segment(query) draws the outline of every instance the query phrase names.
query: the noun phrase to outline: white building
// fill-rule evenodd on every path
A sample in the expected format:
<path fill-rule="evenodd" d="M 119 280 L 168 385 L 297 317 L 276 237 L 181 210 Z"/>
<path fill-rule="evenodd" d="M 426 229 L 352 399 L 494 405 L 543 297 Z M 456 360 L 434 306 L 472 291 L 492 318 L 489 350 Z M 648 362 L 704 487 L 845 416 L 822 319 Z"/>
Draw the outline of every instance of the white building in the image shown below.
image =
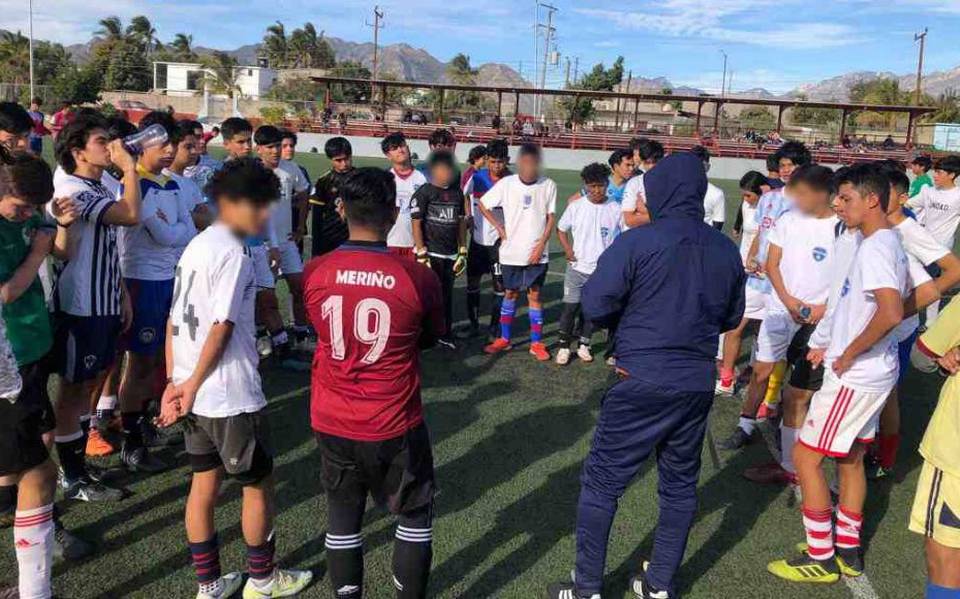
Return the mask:
<path fill-rule="evenodd" d="M 205 75 L 207 71 L 200 63 L 162 62 L 153 62 L 154 87 L 154 91 L 161 91 L 169 95 L 178 96 L 188 96 L 203 92 Z M 235 68 L 240 93 L 244 98 L 257 99 L 266 94 L 268 90 L 272 87 L 277 79 L 277 71 L 270 68 L 255 66 L 237 66 Z"/>

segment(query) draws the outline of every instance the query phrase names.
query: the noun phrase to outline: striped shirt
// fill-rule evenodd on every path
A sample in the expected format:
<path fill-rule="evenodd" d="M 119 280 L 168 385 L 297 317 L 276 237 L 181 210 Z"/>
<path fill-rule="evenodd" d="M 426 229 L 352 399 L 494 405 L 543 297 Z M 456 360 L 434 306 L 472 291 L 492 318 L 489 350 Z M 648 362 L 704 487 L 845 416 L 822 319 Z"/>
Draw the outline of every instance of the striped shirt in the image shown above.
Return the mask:
<path fill-rule="evenodd" d="M 117 239 L 117 227 L 101 222 L 107 210 L 116 200 L 116 196 L 101 182 L 74 175 L 68 175 L 56 187 L 54 197 L 71 197 L 78 206 L 81 216 L 70 226 L 68 254 L 71 258 L 64 264 L 58 280 L 55 298 L 58 310 L 74 316 L 115 316 L 120 314 L 120 269 Z"/>

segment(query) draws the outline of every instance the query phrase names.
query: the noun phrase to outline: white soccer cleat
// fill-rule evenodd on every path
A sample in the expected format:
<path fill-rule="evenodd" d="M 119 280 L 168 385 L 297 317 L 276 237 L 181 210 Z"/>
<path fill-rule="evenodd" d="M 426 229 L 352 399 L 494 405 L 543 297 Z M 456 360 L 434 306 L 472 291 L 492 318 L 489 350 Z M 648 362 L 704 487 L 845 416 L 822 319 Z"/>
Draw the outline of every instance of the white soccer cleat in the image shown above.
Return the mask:
<path fill-rule="evenodd" d="M 217 582 L 218 589 L 214 593 L 198 591 L 195 599 L 226 599 L 230 597 L 238 591 L 243 583 L 243 578 L 241 572 L 233 572 L 222 576 Z"/>
<path fill-rule="evenodd" d="M 565 347 L 560 349 L 559 348 L 556 358 L 556 364 L 561 365 L 566 365 L 570 362 L 571 356 L 571 350 Z"/>
<path fill-rule="evenodd" d="M 592 362 L 594 359 L 589 346 L 581 344 L 577 351 L 577 355 L 580 360 L 587 363 Z"/>
<path fill-rule="evenodd" d="M 313 577 L 312 572 L 296 570 L 283 570 L 276 568 L 272 582 L 267 589 L 257 588 L 252 579 L 248 579 L 243 592 L 243 599 L 274 599 L 282 597 L 289 597 L 297 594 L 309 585 Z"/>
<path fill-rule="evenodd" d="M 735 386 L 735 379 L 730 381 L 730 385 L 724 385 L 722 380 L 717 380 L 715 388 L 715 394 L 718 395 L 731 396 L 734 394 Z"/>

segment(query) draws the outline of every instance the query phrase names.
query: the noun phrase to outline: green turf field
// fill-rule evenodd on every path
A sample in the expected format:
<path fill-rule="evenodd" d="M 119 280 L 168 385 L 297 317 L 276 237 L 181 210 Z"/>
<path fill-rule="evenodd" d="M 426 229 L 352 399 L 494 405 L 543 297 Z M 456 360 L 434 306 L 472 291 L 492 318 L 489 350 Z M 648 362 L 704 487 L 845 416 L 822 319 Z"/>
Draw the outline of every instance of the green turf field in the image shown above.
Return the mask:
<path fill-rule="evenodd" d="M 483 355 L 480 341 L 464 345 L 456 352 L 428 351 L 423 359 L 425 408 L 434 443 L 438 486 L 431 596 L 450 598 L 542 598 L 546 583 L 567 578 L 574 559 L 574 523 L 580 467 L 589 445 L 601 396 L 611 377 L 602 362 L 586 365 L 575 361 L 566 368 L 534 362 L 524 346 L 496 359 Z M 765 573 L 766 562 L 787 555 L 803 537 L 798 510 L 787 490 L 756 487 L 739 476 L 747 465 L 770 458 L 761 444 L 734 455 L 704 451 L 699 510 L 678 582 L 683 597 L 845 598 L 853 593 L 843 582 L 824 588 L 794 587 Z M 58 596 L 76 599 L 92 597 L 192 597 L 196 587 L 183 535 L 182 512 L 190 477 L 184 455 L 165 454 L 182 466 L 160 476 L 128 478 L 129 498 L 115 505 L 68 504 L 64 521 L 78 533 L 97 542 L 101 555 L 84 563 L 56 566 L 54 586 Z M 285 566 L 313 569 L 318 580 L 302 597 L 330 597 L 323 544 L 325 508 L 317 475 L 317 460 L 307 418 L 309 392 L 307 375 L 263 371 L 276 450 L 278 560 Z M 913 372 L 904 398 L 904 437 L 898 481 L 872 485 L 866 508 L 867 569 L 878 597 L 920 597 L 925 579 L 921 538 L 905 529 L 920 464 L 916 449 L 941 381 Z M 624 497 L 611 536 L 605 597 L 633 597 L 626 586 L 641 557 L 649 555 L 657 512 L 656 469 L 649 463 Z M 391 518 L 371 505 L 366 518 L 366 597 L 394 597 L 389 570 L 392 545 Z M 239 486 L 226 487 L 218 514 L 223 570 L 244 569 L 244 550 L 239 523 Z M 717 440 L 729 433 L 739 412 L 736 400 L 717 398 L 710 429 Z M 553 275 L 545 288 L 547 341 L 553 341 L 562 290 L 562 277 Z M 0 553 L 0 580 L 14 578 L 16 570 L 8 531 Z M 550 172 L 564 199 L 578 187 L 575 172 Z M 719 182 L 727 192 L 729 224 L 739 199 L 734 182 Z M 316 154 L 301 157 L 315 178 L 324 167 Z M 563 273 L 563 258 L 554 246 L 550 272 Z M 516 325 L 520 342 L 524 341 L 528 323 L 522 311 Z M 457 305 L 463 318 L 462 280 Z M 383 164 L 377 160 L 357 160 L 362 164 Z"/>

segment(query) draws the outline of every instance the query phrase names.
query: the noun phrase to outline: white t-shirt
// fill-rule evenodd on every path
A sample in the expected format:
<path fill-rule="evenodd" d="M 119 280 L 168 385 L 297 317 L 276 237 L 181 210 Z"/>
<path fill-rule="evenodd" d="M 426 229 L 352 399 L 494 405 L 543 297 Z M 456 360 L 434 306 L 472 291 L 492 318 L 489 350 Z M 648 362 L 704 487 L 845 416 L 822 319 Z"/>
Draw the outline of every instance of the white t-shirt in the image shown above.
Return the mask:
<path fill-rule="evenodd" d="M 502 208 L 504 215 L 504 224 L 507 238 L 501 244 L 499 254 L 501 264 L 513 266 L 528 266 L 530 254 L 546 231 L 548 214 L 555 214 L 557 188 L 553 180 L 543 177 L 529 185 L 523 182 L 518 175 L 511 175 L 500 180 L 480 199 L 486 209 Z M 539 263 L 548 263 L 548 250 L 546 246 Z"/>
<path fill-rule="evenodd" d="M 779 268 L 787 293 L 806 304 L 815 305 L 825 304 L 829 295 L 831 276 L 833 272 L 833 252 L 836 233 L 837 217 L 833 215 L 827 218 L 817 218 L 793 210 L 782 215 L 769 235 L 769 244 L 778 246 L 782 250 Z M 776 292 L 768 294 L 768 310 L 787 311 Z"/>
<path fill-rule="evenodd" d="M 808 343 L 808 347 L 825 349 L 829 345 L 833 318 L 846 281 L 861 241 L 862 235 L 859 230 L 852 230 L 841 227 L 839 234 L 835 238 L 833 246 L 833 266 L 831 276 L 830 288 L 825 315 L 818 324 Z"/>
<path fill-rule="evenodd" d="M 960 222 L 960 186 L 947 190 L 940 190 L 931 186 L 923 188 L 918 194 L 908 200 L 907 205 L 917 211 L 920 223 L 924 225 L 941 245 L 948 248 L 953 248 L 955 235 L 957 227 Z"/>
<path fill-rule="evenodd" d="M 830 343 L 825 356 L 825 363 L 828 368 L 863 331 L 875 314 L 877 309 L 874 291 L 881 289 L 895 289 L 903 299 L 909 292 L 908 259 L 901 245 L 898 235 L 892 229 L 881 229 L 862 241 L 842 289 L 831 327 Z M 891 332 L 872 347 L 857 357 L 850 369 L 841 376 L 841 383 L 855 389 L 872 392 L 886 392 L 895 385 L 898 374 L 898 352 L 896 336 Z"/>
<path fill-rule="evenodd" d="M 645 192 L 643 182 L 643 172 L 628 180 L 624 188 L 621 206 L 621 210 L 626 213 L 633 213 L 636 211 L 638 204 L 645 204 Z M 622 229 L 626 230 L 630 228 L 624 221 Z"/>
<path fill-rule="evenodd" d="M 175 180 L 164 176 L 153 176 L 141 171 L 140 176 L 141 205 L 140 224 L 121 228 L 119 233 L 121 270 L 125 278 L 156 281 L 173 280 L 177 262 L 184 248 L 197 233 L 192 218 Z"/>
<path fill-rule="evenodd" d="M 898 235 L 908 256 L 911 260 L 910 276 L 912 290 L 932 279 L 923 267 L 934 264 L 950 252 L 934 239 L 930 232 L 912 218 L 907 218 L 893 229 Z M 915 314 L 905 319 L 897 328 L 896 333 L 898 341 L 905 341 L 919 326 L 919 315 Z"/>
<path fill-rule="evenodd" d="M 295 181 L 294 189 L 296 193 L 310 192 L 312 186 L 304 171 L 296 162 L 288 160 L 281 159 L 278 166 L 283 169 L 293 177 Z"/>
<path fill-rule="evenodd" d="M 483 194 L 479 191 L 476 179 L 478 175 L 474 173 L 463 186 L 464 196 L 469 199 L 471 205 L 472 227 L 471 237 L 474 242 L 485 247 L 493 247 L 499 239 L 496 227 L 489 223 L 479 209 L 479 204 Z M 498 209 L 492 211 L 494 217 L 501 226 L 503 225 L 503 211 Z"/>
<path fill-rule="evenodd" d="M 399 175 L 392 167 L 389 171 L 393 176 L 396 184 L 396 202 L 399 212 L 396 222 L 388 234 L 387 243 L 388 247 L 410 248 L 415 245 L 412 231 L 411 202 L 413 195 L 421 186 L 427 183 L 426 177 L 419 170 L 414 169 L 408 174 L 404 176 Z"/>
<path fill-rule="evenodd" d="M 707 224 L 712 226 L 715 222 L 723 223 L 725 220 L 725 198 L 723 190 L 717 186 L 708 182 L 706 192 L 704 198 L 704 208 L 705 212 L 704 221 Z"/>
<path fill-rule="evenodd" d="M 205 202 L 203 195 L 199 187 L 195 181 L 187 176 L 176 173 L 168 169 L 164 169 L 163 174 L 176 181 L 180 189 L 182 199 L 189 212 L 193 212 L 197 205 Z"/>
<path fill-rule="evenodd" d="M 282 164 L 273 170 L 280 182 L 280 195 L 278 201 L 273 204 L 271 215 L 271 221 L 274 237 L 278 243 L 282 243 L 290 239 L 293 231 L 293 217 L 292 208 L 295 194 L 304 190 L 297 187 L 299 184 L 297 178 L 293 176 L 288 168 L 284 168 Z"/>
<path fill-rule="evenodd" d="M 749 252 L 760 225 L 755 221 L 756 206 L 743 201 L 741 206 L 742 224 L 740 247 L 740 253 L 745 266 L 746 264 Z"/>
<path fill-rule="evenodd" d="M 174 331 L 171 339 L 174 363 L 172 377 L 175 384 L 180 384 L 192 375 L 212 326 L 218 323 L 233 322 L 234 329 L 219 361 L 198 390 L 192 412 L 200 416 L 219 418 L 258 411 L 267 405 L 257 368 L 259 359 L 256 347 L 254 318 L 256 287 L 252 257 L 244 253 L 243 242 L 220 223 L 215 223 L 191 240 L 179 263 L 179 274 L 170 313 L 170 321 Z"/>
<path fill-rule="evenodd" d="M 570 264 L 573 269 L 585 274 L 592 274 L 602 253 L 613 241 L 620 232 L 622 223 L 622 210 L 618 203 L 610 199 L 600 204 L 595 204 L 585 197 L 568 205 L 558 223 L 558 229 L 564 232 L 573 231 L 573 250 L 577 261 Z"/>

